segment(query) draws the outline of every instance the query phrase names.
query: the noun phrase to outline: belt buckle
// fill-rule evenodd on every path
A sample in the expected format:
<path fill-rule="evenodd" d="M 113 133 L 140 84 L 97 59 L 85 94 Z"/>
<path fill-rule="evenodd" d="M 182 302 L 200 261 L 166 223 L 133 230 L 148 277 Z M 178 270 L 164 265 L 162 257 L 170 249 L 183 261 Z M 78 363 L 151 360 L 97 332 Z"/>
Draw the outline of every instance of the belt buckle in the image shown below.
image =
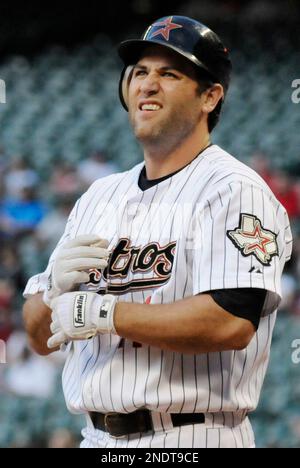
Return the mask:
<path fill-rule="evenodd" d="M 124 434 L 119 434 L 113 431 L 113 428 L 110 427 L 109 422 L 109 418 L 110 416 L 114 416 L 117 414 L 113 412 L 109 412 L 104 415 L 104 425 L 106 430 L 110 435 L 112 438 L 116 439 L 120 439 L 124 437 Z"/>

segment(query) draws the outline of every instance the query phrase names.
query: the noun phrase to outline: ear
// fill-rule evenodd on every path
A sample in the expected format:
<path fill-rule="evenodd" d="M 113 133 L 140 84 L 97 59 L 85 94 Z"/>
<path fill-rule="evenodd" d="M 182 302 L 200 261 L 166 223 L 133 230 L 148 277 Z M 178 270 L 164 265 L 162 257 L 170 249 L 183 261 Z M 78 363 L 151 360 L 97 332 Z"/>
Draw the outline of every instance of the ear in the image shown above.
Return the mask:
<path fill-rule="evenodd" d="M 202 106 L 202 110 L 203 112 L 208 114 L 212 112 L 215 108 L 220 100 L 224 98 L 224 90 L 222 85 L 220 84 L 214 84 L 213 86 L 209 88 L 203 93 L 204 95 L 204 101 Z"/>
<path fill-rule="evenodd" d="M 124 108 L 128 111 L 128 101 L 129 101 L 128 97 L 129 85 L 132 78 L 134 67 L 134 65 L 130 65 L 122 71 L 121 78 L 119 84 L 119 94 L 121 102 Z"/>

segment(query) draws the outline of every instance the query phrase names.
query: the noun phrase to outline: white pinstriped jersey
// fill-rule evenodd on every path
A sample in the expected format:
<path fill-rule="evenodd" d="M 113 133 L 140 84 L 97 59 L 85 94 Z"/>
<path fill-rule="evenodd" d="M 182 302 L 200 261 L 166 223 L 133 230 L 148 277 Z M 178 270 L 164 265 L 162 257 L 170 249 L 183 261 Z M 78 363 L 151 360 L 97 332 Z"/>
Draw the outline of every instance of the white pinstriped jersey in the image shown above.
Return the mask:
<path fill-rule="evenodd" d="M 256 334 L 245 350 L 192 355 L 168 351 L 128 341 L 113 335 L 100 335 L 89 341 L 74 342 L 70 346 L 63 374 L 63 387 L 68 408 L 77 414 L 89 411 L 110 412 L 131 412 L 139 408 L 148 408 L 154 411 L 175 413 L 184 412 L 224 413 L 240 415 L 256 408 L 268 362 L 272 335 L 281 289 L 281 275 L 285 262 L 290 258 L 292 243 L 288 217 L 285 210 L 262 179 L 252 170 L 214 144 L 175 175 L 144 191 L 139 188 L 138 180 L 143 164 L 136 165 L 131 171 L 109 176 L 94 183 L 77 203 L 71 214 L 64 234 L 58 245 L 81 234 L 95 233 L 109 240 L 112 253 L 106 272 L 91 271 L 91 283 L 80 288 L 103 292 L 109 291 L 118 296 L 120 301 L 135 302 L 168 303 L 210 290 L 232 288 L 262 288 L 268 291 L 260 324 Z M 25 290 L 26 296 L 45 290 L 52 262 L 57 254 L 54 250 L 47 271 L 30 279 Z"/>

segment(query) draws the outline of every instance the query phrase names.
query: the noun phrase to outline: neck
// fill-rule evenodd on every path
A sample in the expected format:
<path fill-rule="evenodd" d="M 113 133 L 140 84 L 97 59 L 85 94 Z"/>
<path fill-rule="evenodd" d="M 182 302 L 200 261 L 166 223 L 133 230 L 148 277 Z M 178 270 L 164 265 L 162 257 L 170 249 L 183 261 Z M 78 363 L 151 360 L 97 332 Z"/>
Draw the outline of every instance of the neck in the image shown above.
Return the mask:
<path fill-rule="evenodd" d="M 193 133 L 184 141 L 180 144 L 172 148 L 161 145 L 144 145 L 144 155 L 147 178 L 150 180 L 160 178 L 170 174 L 179 170 L 190 163 L 194 158 L 210 144 L 210 136 L 208 132 L 199 132 L 199 135 Z"/>

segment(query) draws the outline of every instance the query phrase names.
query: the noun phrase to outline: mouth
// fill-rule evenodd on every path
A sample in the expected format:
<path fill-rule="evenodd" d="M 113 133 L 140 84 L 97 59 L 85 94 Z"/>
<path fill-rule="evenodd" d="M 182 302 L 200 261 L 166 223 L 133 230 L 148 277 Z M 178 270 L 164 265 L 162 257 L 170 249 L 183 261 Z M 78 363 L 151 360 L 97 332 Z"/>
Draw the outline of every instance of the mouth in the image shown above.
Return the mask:
<path fill-rule="evenodd" d="M 143 112 L 156 112 L 162 109 L 162 105 L 161 105 L 157 103 L 153 103 L 149 102 L 147 103 L 140 103 L 139 106 L 139 110 Z"/>

